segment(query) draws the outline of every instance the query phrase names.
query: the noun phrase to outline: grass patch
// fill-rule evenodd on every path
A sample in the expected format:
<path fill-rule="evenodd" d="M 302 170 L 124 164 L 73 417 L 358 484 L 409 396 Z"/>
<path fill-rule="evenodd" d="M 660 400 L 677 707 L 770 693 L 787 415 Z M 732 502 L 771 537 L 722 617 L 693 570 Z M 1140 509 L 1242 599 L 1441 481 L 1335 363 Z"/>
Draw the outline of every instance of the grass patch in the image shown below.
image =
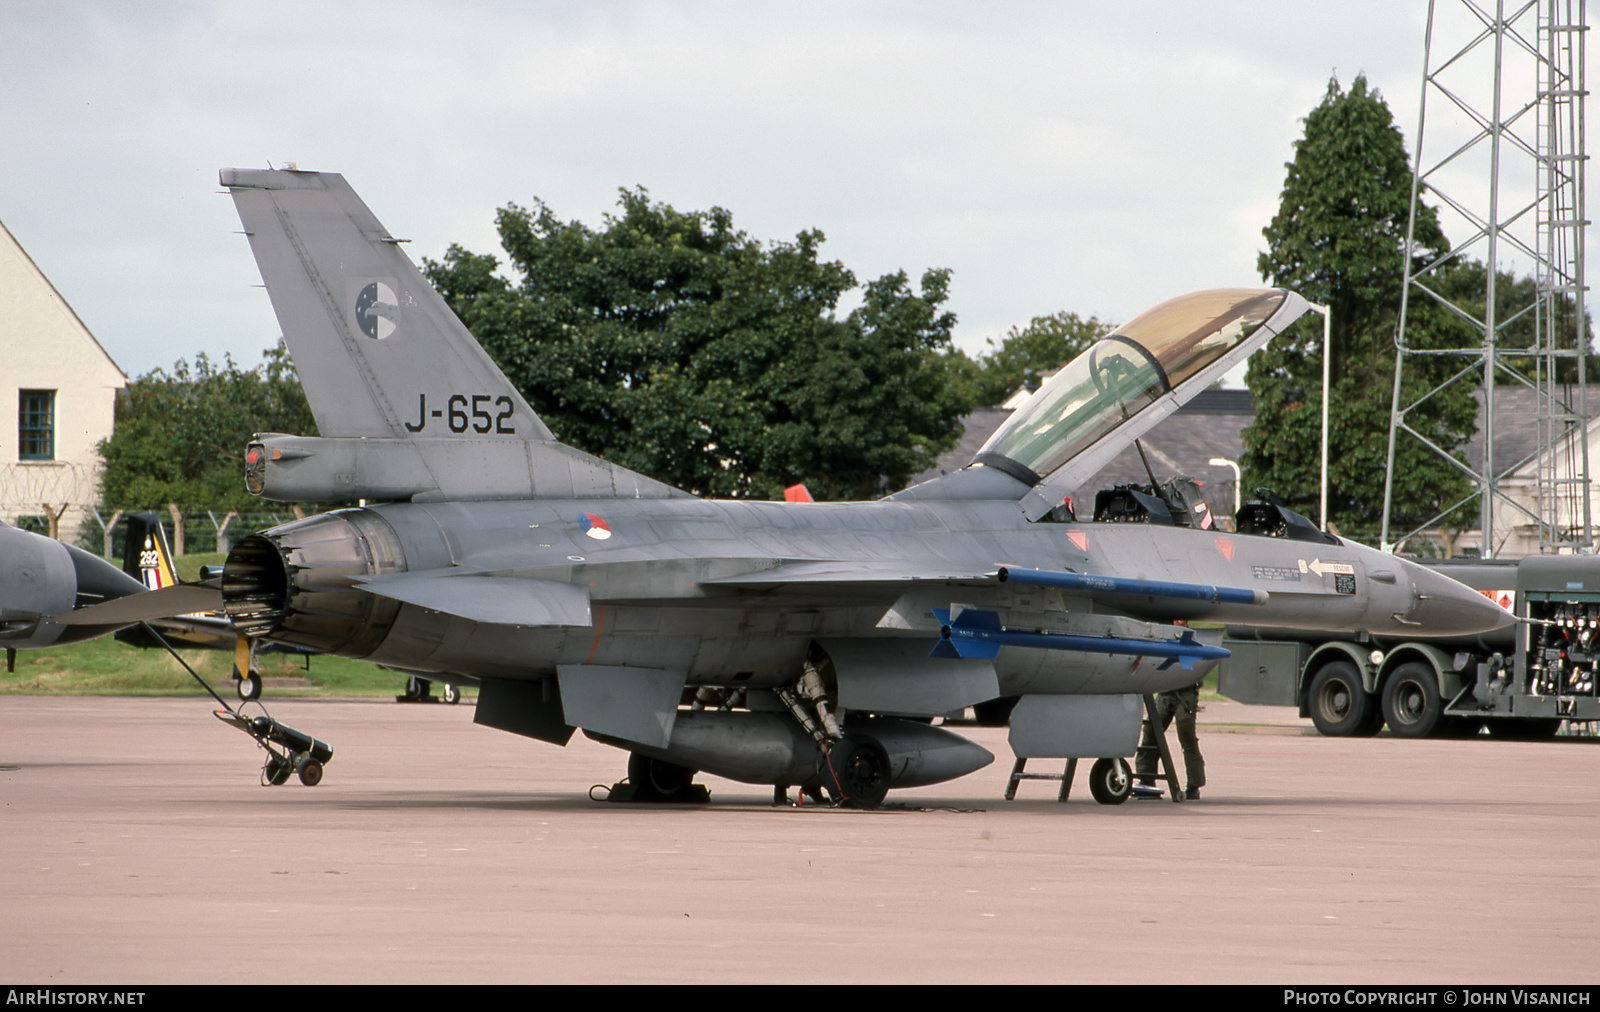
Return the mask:
<path fill-rule="evenodd" d="M 206 696 L 183 666 L 163 649 L 130 647 L 109 636 L 69 646 L 17 652 L 14 673 L 0 668 L 0 695 L 63 695 Z M 268 653 L 258 658 L 258 669 L 266 681 L 267 696 L 393 697 L 403 691 L 408 677 L 363 661 L 324 655 L 306 656 Z M 180 657 L 226 698 L 233 699 L 232 650 L 179 650 Z M 194 553 L 174 558 L 174 567 L 181 581 L 197 581 L 201 566 L 222 566 L 225 553 Z M 274 685 L 275 678 L 306 680 L 311 684 Z M 463 696 L 474 696 L 477 690 L 463 687 Z"/>
<path fill-rule="evenodd" d="M 70 646 L 17 652 L 15 673 L 0 670 L 0 695 L 84 695 L 205 696 L 203 691 L 173 657 L 161 650 L 131 647 L 107 637 Z M 260 672 L 267 681 L 267 696 L 326 696 L 393 697 L 402 691 L 407 677 L 363 661 L 321 655 L 311 657 L 309 671 L 304 656 L 269 654 L 259 659 Z M 219 650 L 182 650 L 179 654 L 224 697 L 232 699 L 232 652 Z M 311 686 L 281 686 L 273 684 L 274 677 L 309 679 Z"/>
<path fill-rule="evenodd" d="M 221 566 L 226 558 L 225 553 L 194 553 L 176 557 L 173 561 L 173 565 L 179 579 L 185 582 L 193 582 L 199 580 L 199 571 L 202 566 Z"/>

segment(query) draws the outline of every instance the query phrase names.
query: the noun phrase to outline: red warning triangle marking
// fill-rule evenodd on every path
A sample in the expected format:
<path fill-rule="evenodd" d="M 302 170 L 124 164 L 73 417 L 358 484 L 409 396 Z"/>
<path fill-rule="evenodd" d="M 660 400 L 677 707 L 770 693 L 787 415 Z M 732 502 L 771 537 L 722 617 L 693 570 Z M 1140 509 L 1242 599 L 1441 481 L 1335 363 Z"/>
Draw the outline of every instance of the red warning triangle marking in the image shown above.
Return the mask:
<path fill-rule="evenodd" d="M 1215 539 L 1217 547 L 1220 553 L 1226 560 L 1231 562 L 1234 552 L 1234 542 L 1229 538 L 1219 537 Z"/>
<path fill-rule="evenodd" d="M 1080 551 L 1087 551 L 1087 537 L 1085 532 L 1078 530 L 1068 530 L 1067 537 Z"/>

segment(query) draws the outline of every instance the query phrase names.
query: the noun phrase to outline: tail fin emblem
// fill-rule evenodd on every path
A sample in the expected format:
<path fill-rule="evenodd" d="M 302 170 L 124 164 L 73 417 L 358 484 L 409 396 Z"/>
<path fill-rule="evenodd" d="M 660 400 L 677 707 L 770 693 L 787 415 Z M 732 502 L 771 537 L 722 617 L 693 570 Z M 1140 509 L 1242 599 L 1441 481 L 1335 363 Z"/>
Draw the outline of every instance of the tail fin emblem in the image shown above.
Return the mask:
<path fill-rule="evenodd" d="M 392 288 L 387 284 L 375 281 L 367 284 L 358 294 L 355 304 L 355 317 L 360 328 L 368 337 L 381 340 L 391 335 L 396 328 L 399 315 L 399 303 Z"/>

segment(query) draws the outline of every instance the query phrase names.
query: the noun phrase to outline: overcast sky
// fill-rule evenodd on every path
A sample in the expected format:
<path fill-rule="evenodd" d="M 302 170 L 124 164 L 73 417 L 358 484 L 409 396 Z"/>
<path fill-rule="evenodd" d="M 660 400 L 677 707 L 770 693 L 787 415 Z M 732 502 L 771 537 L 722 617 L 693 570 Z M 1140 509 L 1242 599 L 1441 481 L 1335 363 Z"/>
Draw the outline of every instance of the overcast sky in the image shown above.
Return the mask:
<path fill-rule="evenodd" d="M 682 211 L 726 206 L 740 229 L 768 241 L 816 227 L 828 236 L 822 252 L 863 277 L 950 267 L 958 343 L 969 350 L 1036 315 L 1067 309 L 1113 322 L 1188 289 L 1260 283 L 1255 266 L 1296 139 L 1334 72 L 1347 84 L 1359 72 L 1383 92 L 1408 138 L 1415 131 L 1426 7 L 1424 0 L 1161 3 L 792 3 L 716 2 L 52 3 L 0 0 L 0 217 L 130 377 L 202 351 L 253 366 L 279 332 L 229 200 L 218 193 L 218 167 L 284 165 L 341 172 L 417 259 L 440 256 L 451 242 L 498 254 L 492 215 L 503 204 L 543 199 L 560 217 L 598 224 L 622 187 L 642 186 Z"/>

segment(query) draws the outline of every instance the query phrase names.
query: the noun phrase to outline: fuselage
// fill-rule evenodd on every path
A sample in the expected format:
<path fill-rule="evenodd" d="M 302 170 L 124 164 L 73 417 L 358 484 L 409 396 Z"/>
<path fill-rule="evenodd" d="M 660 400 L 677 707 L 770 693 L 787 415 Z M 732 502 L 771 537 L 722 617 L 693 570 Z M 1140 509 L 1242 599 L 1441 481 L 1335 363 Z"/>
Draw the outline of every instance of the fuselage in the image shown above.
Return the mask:
<path fill-rule="evenodd" d="M 931 649 L 939 640 L 939 624 L 929 609 L 968 606 L 995 609 L 1009 628 L 1172 639 L 1174 621 L 1348 633 L 1461 636 L 1504 620 L 1482 597 L 1413 564 L 1348 542 L 1313 544 L 1275 538 L 1141 524 L 1028 522 L 1014 501 L 939 500 L 828 504 L 716 501 L 679 498 L 385 504 L 297 521 L 243 542 L 230 559 L 235 599 L 250 596 L 239 582 L 244 564 L 284 567 L 280 614 L 254 631 L 269 640 L 357 657 L 411 671 L 476 678 L 543 679 L 565 664 L 682 668 L 694 685 L 753 687 L 791 683 L 813 643 L 888 636 Z M 483 621 L 358 590 L 366 577 L 410 572 L 577 586 L 587 592 L 591 608 L 585 624 L 524 625 Z M 1005 647 L 994 663 L 1002 694 L 1151 692 L 1193 683 L 1194 673 L 1147 658 Z M 1267 590 L 1266 604 L 1224 604 L 1136 595 L 1085 595 L 1001 584 L 991 576 L 1001 565 Z"/>

